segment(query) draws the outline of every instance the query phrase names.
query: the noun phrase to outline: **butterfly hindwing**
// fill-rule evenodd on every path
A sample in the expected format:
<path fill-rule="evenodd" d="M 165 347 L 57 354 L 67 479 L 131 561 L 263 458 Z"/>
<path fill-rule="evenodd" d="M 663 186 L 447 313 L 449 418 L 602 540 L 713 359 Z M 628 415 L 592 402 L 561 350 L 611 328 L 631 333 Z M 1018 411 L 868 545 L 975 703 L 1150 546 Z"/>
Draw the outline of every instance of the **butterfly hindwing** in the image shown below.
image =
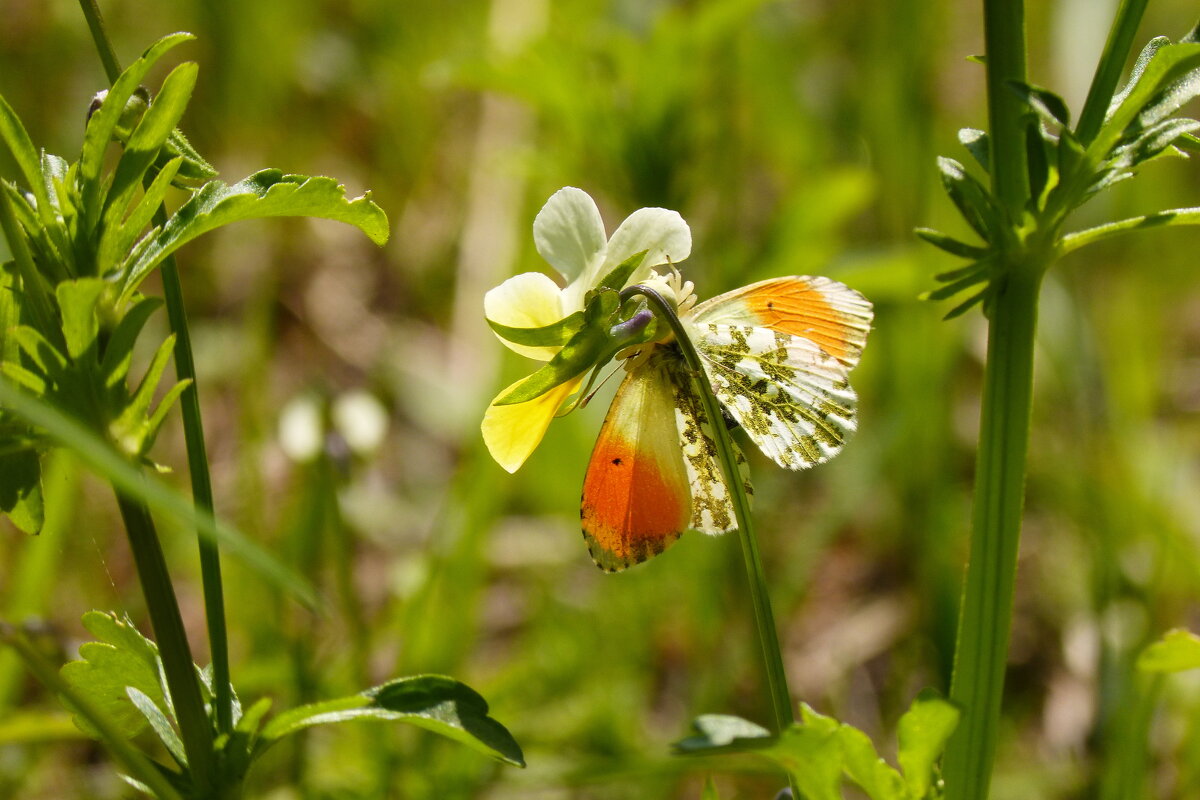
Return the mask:
<path fill-rule="evenodd" d="M 678 368 L 672 371 L 677 426 L 690 488 L 692 503 L 691 528 L 710 535 L 731 531 L 737 527 L 729 490 L 722 471 L 712 430 L 693 377 L 686 371 L 680 358 Z M 749 480 L 747 461 L 735 442 L 731 441 L 745 492 L 748 498 L 754 493 Z M 717 424 L 725 424 L 723 417 Z"/>
<path fill-rule="evenodd" d="M 690 316 L 694 322 L 761 327 L 810 340 L 849 369 L 856 365 L 866 341 L 873 316 L 871 303 L 859 293 L 839 282 L 824 277 L 792 276 L 761 281 L 712 298 L 697 305 Z"/>
<path fill-rule="evenodd" d="M 848 381 L 844 364 L 811 340 L 762 327 L 708 323 L 694 325 L 696 345 L 717 398 L 763 452 L 784 468 L 799 469 L 822 463 L 837 453 L 855 427 L 856 396 Z"/>
<path fill-rule="evenodd" d="M 661 552 L 687 528 L 692 515 L 688 477 L 677 433 L 674 386 L 668 361 L 656 352 L 626 375 L 610 407 L 591 456 L 585 479 L 581 507 L 583 535 L 595 563 L 605 571 L 616 572 Z"/>

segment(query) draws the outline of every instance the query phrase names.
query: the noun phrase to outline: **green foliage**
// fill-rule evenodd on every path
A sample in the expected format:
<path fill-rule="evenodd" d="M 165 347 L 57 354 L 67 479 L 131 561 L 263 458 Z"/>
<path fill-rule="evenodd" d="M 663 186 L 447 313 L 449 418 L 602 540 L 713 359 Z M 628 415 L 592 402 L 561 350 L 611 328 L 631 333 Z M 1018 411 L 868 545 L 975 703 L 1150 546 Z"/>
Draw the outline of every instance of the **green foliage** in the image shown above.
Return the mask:
<path fill-rule="evenodd" d="M 1175 629 L 1168 632 L 1159 640 L 1148 646 L 1138 657 L 1137 666 L 1140 671 L 1153 673 L 1173 673 L 1200 668 L 1200 636 L 1182 629 Z"/>
<path fill-rule="evenodd" d="M 922 800 L 941 797 L 937 763 L 959 718 L 959 710 L 931 690 L 925 690 L 915 700 L 898 722 L 898 771 L 883 760 L 866 734 L 856 728 L 816 712 L 807 705 L 801 705 L 801 720 L 778 735 L 741 718 L 721 715 L 704 715 L 692 722 L 697 734 L 674 744 L 677 753 L 692 755 L 750 753 L 768 760 L 785 770 L 809 800 L 841 800 L 843 777 L 857 785 L 872 800 Z"/>

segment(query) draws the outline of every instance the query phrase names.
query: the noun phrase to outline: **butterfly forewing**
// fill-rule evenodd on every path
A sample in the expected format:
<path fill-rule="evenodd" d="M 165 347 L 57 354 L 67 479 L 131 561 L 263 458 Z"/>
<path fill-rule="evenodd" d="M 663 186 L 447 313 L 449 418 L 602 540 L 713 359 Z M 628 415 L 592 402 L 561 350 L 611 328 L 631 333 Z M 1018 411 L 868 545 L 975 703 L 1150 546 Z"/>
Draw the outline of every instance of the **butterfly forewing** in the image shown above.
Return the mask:
<path fill-rule="evenodd" d="M 696 306 L 691 315 L 694 322 L 760 327 L 807 339 L 835 358 L 848 369 L 856 365 L 866 342 L 873 316 L 872 307 L 865 297 L 841 283 L 824 277 L 794 276 L 761 281 L 712 298 Z"/>
<path fill-rule="evenodd" d="M 689 480 L 677 432 L 674 385 L 667 356 L 657 352 L 627 375 L 617 392 L 603 424 L 587 470 L 581 506 L 583 536 L 595 563 L 605 571 L 618 571 L 661 552 L 688 527 L 691 516 Z"/>
<path fill-rule="evenodd" d="M 837 453 L 855 427 L 856 396 L 848 382 L 845 365 L 810 339 L 760 327 L 708 323 L 694 325 L 694 339 L 716 396 L 763 452 L 784 468 L 800 469 L 824 462 Z"/>

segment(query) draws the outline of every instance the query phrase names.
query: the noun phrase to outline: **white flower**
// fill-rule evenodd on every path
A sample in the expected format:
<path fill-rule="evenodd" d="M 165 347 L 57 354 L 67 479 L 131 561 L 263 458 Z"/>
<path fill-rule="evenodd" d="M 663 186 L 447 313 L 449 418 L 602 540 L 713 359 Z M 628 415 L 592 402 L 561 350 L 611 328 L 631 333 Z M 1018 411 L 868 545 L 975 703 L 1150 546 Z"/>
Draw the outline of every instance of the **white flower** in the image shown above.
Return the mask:
<path fill-rule="evenodd" d="M 582 309 L 585 295 L 614 268 L 636 253 L 647 251 L 642 263 L 626 282 L 627 286 L 646 280 L 655 266 L 683 261 L 691 252 L 690 228 L 677 212 L 659 208 L 642 208 L 632 214 L 607 239 L 599 210 L 590 196 L 578 188 L 566 187 L 553 194 L 534 220 L 534 241 L 539 254 L 562 275 L 567 284 L 564 289 L 542 272 L 529 272 L 514 276 L 484 295 L 484 312 L 489 321 L 512 328 L 537 328 L 551 325 Z M 487 410 L 482 425 L 483 438 L 496 461 L 508 471 L 515 472 L 536 447 L 563 401 L 577 391 L 583 379 L 581 375 L 526 403 L 496 406 L 495 401 L 512 390 L 516 383 L 499 393 Z M 521 345 L 500 338 L 507 347 L 530 358 L 548 362 L 562 348 Z"/>

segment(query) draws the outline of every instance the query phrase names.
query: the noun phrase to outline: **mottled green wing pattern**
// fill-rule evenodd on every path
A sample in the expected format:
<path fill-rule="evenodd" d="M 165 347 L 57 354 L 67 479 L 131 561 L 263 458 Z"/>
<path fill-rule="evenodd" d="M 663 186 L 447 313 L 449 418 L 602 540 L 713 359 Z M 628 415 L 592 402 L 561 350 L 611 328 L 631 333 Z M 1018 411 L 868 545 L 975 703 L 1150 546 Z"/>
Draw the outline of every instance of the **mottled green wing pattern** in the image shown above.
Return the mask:
<path fill-rule="evenodd" d="M 675 416 L 691 492 L 692 506 L 691 528 L 710 535 L 720 534 L 737 529 L 730 493 L 722 472 L 712 430 L 693 377 L 680 359 L 675 368 L 671 370 L 675 407 Z M 731 442 L 747 497 L 752 497 L 753 491 L 750 481 L 747 460 L 735 442 Z M 723 418 L 717 424 L 724 424 Z"/>
<path fill-rule="evenodd" d="M 823 463 L 838 453 L 855 427 L 856 396 L 848 381 L 846 366 L 809 339 L 759 327 L 702 323 L 694 325 L 696 346 L 718 399 L 764 453 L 784 468 L 799 469 Z"/>

